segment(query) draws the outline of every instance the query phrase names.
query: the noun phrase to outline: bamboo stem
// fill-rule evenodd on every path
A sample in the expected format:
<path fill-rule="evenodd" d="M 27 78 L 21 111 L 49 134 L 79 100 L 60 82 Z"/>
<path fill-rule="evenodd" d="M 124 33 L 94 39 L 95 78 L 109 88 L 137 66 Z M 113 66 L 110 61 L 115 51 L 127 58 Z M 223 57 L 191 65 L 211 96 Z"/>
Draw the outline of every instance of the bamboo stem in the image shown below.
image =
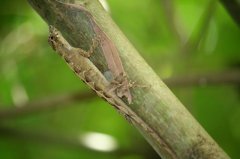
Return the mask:
<path fill-rule="evenodd" d="M 120 56 L 129 79 L 150 87 L 145 89 L 143 88 L 136 88 L 132 90 L 133 100 L 133 104 L 129 105 L 130 109 L 134 111 L 147 125 L 150 128 L 157 134 L 157 138 L 153 137 L 146 129 L 140 126 L 138 129 L 162 158 L 172 159 L 181 158 L 187 159 L 194 158 L 210 158 L 212 159 L 229 158 L 227 155 L 197 122 L 187 110 L 142 58 L 105 11 L 97 0 L 79 0 L 78 2 L 89 12 L 99 26 L 112 41 L 118 49 Z M 74 10 L 59 4 L 59 1 L 47 0 L 28 0 L 33 7 L 42 17 L 47 23 L 55 26 L 62 32 L 64 36 L 73 46 L 88 50 L 95 33 L 91 28 L 88 17 L 80 10 Z M 101 54 L 101 50 L 98 50 L 90 59 L 99 69 L 103 73 L 108 70 L 106 62 Z"/>

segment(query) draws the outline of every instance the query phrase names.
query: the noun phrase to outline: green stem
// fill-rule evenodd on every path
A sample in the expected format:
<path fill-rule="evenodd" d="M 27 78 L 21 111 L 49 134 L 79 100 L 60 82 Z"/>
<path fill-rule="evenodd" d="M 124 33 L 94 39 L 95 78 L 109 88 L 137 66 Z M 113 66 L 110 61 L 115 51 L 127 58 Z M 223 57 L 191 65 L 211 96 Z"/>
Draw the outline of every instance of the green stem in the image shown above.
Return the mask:
<path fill-rule="evenodd" d="M 185 45 L 182 50 L 182 53 L 187 54 L 185 55 L 190 54 L 196 52 L 197 49 L 201 41 L 205 36 L 207 32 L 208 28 L 215 11 L 217 3 L 217 0 L 210 0 L 207 5 L 207 6 L 202 15 L 197 25 L 194 29 L 193 32 Z"/>

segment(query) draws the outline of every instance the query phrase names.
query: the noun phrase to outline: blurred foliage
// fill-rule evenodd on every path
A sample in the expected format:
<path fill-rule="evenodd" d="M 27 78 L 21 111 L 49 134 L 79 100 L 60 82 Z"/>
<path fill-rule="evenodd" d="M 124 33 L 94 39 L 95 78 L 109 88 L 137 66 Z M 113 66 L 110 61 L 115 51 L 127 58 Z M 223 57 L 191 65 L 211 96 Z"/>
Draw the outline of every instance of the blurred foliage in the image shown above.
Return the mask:
<path fill-rule="evenodd" d="M 177 1 L 157 0 L 142 1 L 136 0 L 126 1 L 108 0 L 111 16 L 130 40 L 141 53 L 146 60 L 162 78 L 169 78 L 180 75 L 194 75 L 235 69 L 239 69 L 240 63 L 240 30 L 220 3 L 216 3 L 205 0 L 198 1 L 186 0 Z M 0 158 L 9 159 L 31 159 L 44 158 L 73 159 L 78 158 L 131 159 L 158 158 L 156 154 L 136 130 L 131 126 L 106 103 L 98 98 L 80 102 L 46 112 L 19 117 L 14 119 L 2 120 L 0 127 Z M 90 91 L 69 69 L 62 59 L 50 49 L 47 42 L 48 28 L 44 22 L 25 1 L 13 0 L 1 0 L 0 13 L 0 104 L 1 108 L 20 106 L 24 103 L 45 97 L 76 91 L 86 92 Z M 239 158 L 240 140 L 240 112 L 239 85 L 195 85 L 197 86 L 171 88 L 176 95 L 223 149 L 233 158 Z M 39 141 L 29 137 L 29 132 L 33 133 L 54 134 L 67 137 L 76 137 L 76 143 L 80 134 L 91 132 L 97 132 L 110 135 L 116 139 L 119 148 L 114 152 L 99 152 L 85 148 L 82 149 L 70 142 L 65 143 L 52 142 L 47 138 L 43 138 Z M 1 127 L 10 127 L 9 131 L 2 131 Z M 26 130 L 21 133 L 17 130 Z"/>

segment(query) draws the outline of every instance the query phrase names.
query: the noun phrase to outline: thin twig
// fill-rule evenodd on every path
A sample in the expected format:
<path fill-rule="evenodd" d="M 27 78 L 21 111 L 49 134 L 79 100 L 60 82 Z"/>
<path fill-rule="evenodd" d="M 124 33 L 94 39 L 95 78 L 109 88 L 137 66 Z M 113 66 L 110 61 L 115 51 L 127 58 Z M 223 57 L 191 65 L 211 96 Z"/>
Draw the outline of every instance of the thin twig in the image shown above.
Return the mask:
<path fill-rule="evenodd" d="M 210 0 L 206 9 L 203 13 L 198 23 L 193 31 L 192 35 L 190 37 L 183 48 L 181 52 L 186 55 L 190 53 L 192 53 L 196 51 L 201 41 L 201 39 L 203 39 L 207 32 L 208 28 L 209 25 L 212 17 L 215 11 L 216 6 L 217 4 L 217 0 Z"/>
<path fill-rule="evenodd" d="M 219 73 L 215 73 L 198 75 L 186 75 L 179 77 L 174 77 L 164 80 L 166 84 L 170 87 L 176 88 L 177 87 L 184 87 L 201 86 L 224 85 L 240 85 L 240 70 L 235 70 L 237 71 L 228 71 Z"/>
<path fill-rule="evenodd" d="M 161 4 L 163 7 L 164 15 L 165 13 L 167 23 L 171 31 L 177 40 L 180 45 L 182 45 L 185 38 L 184 31 L 181 24 L 179 24 L 178 17 L 176 17 L 174 6 L 174 0 L 160 0 Z"/>
<path fill-rule="evenodd" d="M 1 120 L 6 119 L 15 118 L 21 116 L 31 115 L 34 113 L 39 113 L 45 111 L 53 110 L 70 104 L 77 101 L 88 100 L 89 100 L 96 97 L 94 93 L 89 91 L 90 92 L 73 92 L 68 94 L 62 95 L 55 95 L 27 103 L 26 103 L 20 107 L 10 106 L 2 110 L 0 110 L 0 118 Z"/>

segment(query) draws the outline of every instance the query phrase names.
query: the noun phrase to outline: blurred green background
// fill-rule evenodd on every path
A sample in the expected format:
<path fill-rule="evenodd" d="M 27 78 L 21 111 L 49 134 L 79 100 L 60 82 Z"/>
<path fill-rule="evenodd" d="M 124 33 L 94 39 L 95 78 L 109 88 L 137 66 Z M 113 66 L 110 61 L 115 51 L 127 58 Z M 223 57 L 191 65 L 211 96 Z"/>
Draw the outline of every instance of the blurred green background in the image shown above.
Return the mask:
<path fill-rule="evenodd" d="M 25 0 L 1 0 L 0 13 L 0 140 L 0 158 L 9 159 L 38 159 L 42 158 L 61 159 L 95 158 L 114 159 L 140 159 L 159 158 L 142 136 L 110 106 L 92 93 L 70 70 L 64 62 L 49 46 L 47 42 L 48 32 L 48 27 L 45 23 L 30 6 Z M 149 64 L 169 86 L 175 94 L 209 133 L 232 158 L 239 158 L 240 142 L 240 92 L 239 88 L 240 50 L 240 29 L 221 4 L 215 1 L 202 0 L 198 1 L 188 0 L 153 0 L 145 1 L 133 0 L 129 1 L 115 0 L 107 0 L 111 16 Z M 35 106 L 38 109 L 30 109 Z"/>

